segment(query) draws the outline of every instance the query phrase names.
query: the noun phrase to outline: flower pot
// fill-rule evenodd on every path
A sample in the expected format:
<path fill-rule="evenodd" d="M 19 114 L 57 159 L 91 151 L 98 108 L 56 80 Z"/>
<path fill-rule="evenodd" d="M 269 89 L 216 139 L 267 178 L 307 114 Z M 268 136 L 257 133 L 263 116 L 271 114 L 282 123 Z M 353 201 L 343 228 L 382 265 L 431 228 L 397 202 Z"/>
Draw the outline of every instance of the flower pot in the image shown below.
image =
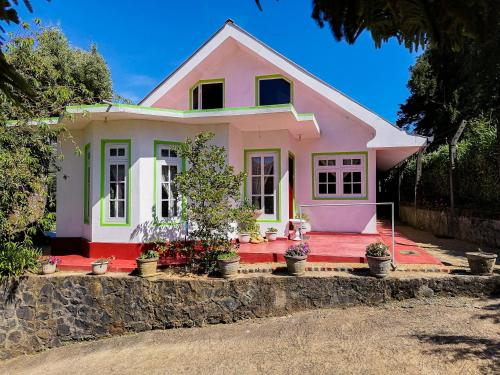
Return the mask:
<path fill-rule="evenodd" d="M 287 266 L 288 274 L 294 276 L 299 276 L 304 274 L 305 272 L 305 268 L 307 260 L 307 256 L 295 256 L 291 257 L 285 256 L 285 258 Z"/>
<path fill-rule="evenodd" d="M 238 256 L 236 257 L 222 260 L 218 260 L 218 266 L 222 277 L 228 279 L 236 276 L 238 272 L 239 266 L 240 257 Z"/>
<path fill-rule="evenodd" d="M 56 264 L 48 263 L 43 263 L 42 266 L 42 274 L 46 275 L 47 274 L 52 274 L 56 272 L 57 266 Z"/>
<path fill-rule="evenodd" d="M 145 277 L 154 275 L 156 274 L 158 259 L 160 258 L 142 259 L 137 258 L 136 261 L 139 274 L 139 276 Z"/>
<path fill-rule="evenodd" d="M 277 238 L 277 232 L 266 232 L 265 235 L 266 235 L 266 239 L 269 241 L 275 241 Z"/>
<path fill-rule="evenodd" d="M 472 274 L 477 275 L 488 275 L 492 274 L 496 262 L 497 254 L 492 253 L 472 252 L 467 252 L 466 255 L 469 265 Z"/>
<path fill-rule="evenodd" d="M 370 270 L 370 273 L 375 276 L 382 278 L 387 276 L 389 272 L 391 265 L 391 257 L 389 256 L 380 257 L 366 256 Z"/>
<path fill-rule="evenodd" d="M 96 263 L 98 262 L 93 262 L 92 264 L 91 262 L 92 270 L 92 274 L 97 275 L 101 275 L 106 273 L 107 271 L 109 262 L 102 262 Z"/>
<path fill-rule="evenodd" d="M 239 242 L 242 243 L 249 243 L 250 241 L 250 234 L 246 233 L 240 233 L 239 236 Z"/>

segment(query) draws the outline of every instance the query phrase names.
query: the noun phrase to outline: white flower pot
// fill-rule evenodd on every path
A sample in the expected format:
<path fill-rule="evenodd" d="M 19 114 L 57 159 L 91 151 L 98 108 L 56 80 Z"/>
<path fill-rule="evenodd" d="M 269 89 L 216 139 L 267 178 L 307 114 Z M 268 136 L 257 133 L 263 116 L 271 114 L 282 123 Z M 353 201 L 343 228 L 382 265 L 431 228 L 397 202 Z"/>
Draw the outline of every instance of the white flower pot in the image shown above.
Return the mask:
<path fill-rule="evenodd" d="M 275 241 L 277 238 L 277 232 L 266 232 L 266 239 L 269 241 Z"/>
<path fill-rule="evenodd" d="M 42 274 L 46 275 L 47 274 L 51 274 L 56 272 L 57 266 L 56 264 L 47 263 L 43 263 L 45 264 L 42 264 Z"/>
<path fill-rule="evenodd" d="M 95 275 L 101 275 L 106 273 L 108 268 L 108 263 L 110 262 L 103 262 L 101 263 L 93 263 L 91 264 L 92 268 L 92 273 Z"/>
<path fill-rule="evenodd" d="M 240 233 L 239 236 L 239 242 L 242 243 L 249 243 L 250 241 L 250 234 L 246 233 Z"/>

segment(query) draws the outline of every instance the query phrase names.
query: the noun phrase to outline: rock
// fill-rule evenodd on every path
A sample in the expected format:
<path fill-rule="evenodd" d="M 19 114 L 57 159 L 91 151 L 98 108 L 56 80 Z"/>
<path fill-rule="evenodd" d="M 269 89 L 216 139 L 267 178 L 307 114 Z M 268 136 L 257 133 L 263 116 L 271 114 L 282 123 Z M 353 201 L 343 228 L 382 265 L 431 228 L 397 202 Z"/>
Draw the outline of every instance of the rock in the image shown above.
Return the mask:
<path fill-rule="evenodd" d="M 419 298 L 430 298 L 434 296 L 434 290 L 430 288 L 426 285 L 422 285 L 417 291 L 416 293 L 416 297 Z"/>

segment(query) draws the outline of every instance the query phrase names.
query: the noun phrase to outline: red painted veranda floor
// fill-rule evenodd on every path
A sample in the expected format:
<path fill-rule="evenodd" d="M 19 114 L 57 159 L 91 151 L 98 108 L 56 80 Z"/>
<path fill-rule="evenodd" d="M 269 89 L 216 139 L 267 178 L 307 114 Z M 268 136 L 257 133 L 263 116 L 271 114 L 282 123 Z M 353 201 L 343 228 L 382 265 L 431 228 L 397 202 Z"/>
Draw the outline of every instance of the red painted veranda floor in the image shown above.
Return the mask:
<path fill-rule="evenodd" d="M 306 241 L 310 244 L 311 252 L 308 258 L 309 262 L 358 263 L 366 263 L 365 248 L 370 242 L 382 241 L 391 247 L 391 228 L 389 222 L 382 221 L 377 224 L 378 234 L 328 233 L 313 232 L 308 234 Z M 241 244 L 239 251 L 242 263 L 253 263 L 284 262 L 283 254 L 288 247 L 298 242 L 285 239 L 280 239 L 276 241 L 259 244 Z M 395 236 L 395 259 L 397 264 L 428 264 L 441 265 L 440 261 L 424 250 L 418 247 L 415 243 L 396 231 Z M 81 271 L 90 270 L 93 259 L 84 257 L 80 255 L 61 255 L 62 262 L 59 268 L 63 270 Z M 136 266 L 135 260 L 121 259 L 115 259 L 110 266 L 110 272 L 131 272 Z M 179 260 L 167 260 L 166 264 L 179 263 Z"/>

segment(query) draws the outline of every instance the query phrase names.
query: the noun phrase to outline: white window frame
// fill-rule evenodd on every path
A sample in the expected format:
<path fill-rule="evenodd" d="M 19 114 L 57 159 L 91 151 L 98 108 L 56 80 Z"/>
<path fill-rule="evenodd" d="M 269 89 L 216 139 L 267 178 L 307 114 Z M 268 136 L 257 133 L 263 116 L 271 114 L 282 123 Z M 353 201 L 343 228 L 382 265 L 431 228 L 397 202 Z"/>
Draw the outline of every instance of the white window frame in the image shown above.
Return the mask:
<path fill-rule="evenodd" d="M 362 153 L 357 154 L 353 153 L 340 154 L 332 153 L 330 154 L 326 153 L 324 154 L 317 154 L 313 155 L 314 199 L 366 199 L 367 197 L 366 184 L 368 176 L 366 167 L 367 159 L 367 155 Z M 323 194 L 319 192 L 319 172 L 331 172 L 336 173 L 336 194 Z M 349 172 L 360 172 L 361 178 L 361 193 L 344 193 L 344 174 Z M 359 164 L 344 165 L 344 160 L 352 160 L 354 159 L 359 160 Z M 332 161 L 334 160 L 335 165 L 324 165 L 320 166 L 320 160 Z M 350 185 L 356 184 L 351 181 Z"/>
<path fill-rule="evenodd" d="M 260 220 L 276 220 L 279 214 L 279 177 L 280 179 L 279 173 L 280 167 L 278 163 L 280 159 L 277 151 L 251 151 L 247 153 L 247 161 L 246 159 L 247 167 L 247 190 L 246 188 L 248 198 L 252 203 L 252 196 L 261 196 L 261 206 L 262 214 L 257 218 Z M 264 203 L 265 196 L 271 196 L 271 194 L 264 194 L 264 180 L 266 175 L 263 173 L 264 169 L 264 157 L 273 157 L 273 198 L 273 214 L 265 214 Z M 261 165 L 261 174 L 253 176 L 252 165 L 252 158 L 259 157 Z M 260 176 L 261 191 L 260 194 L 253 194 L 252 185 L 252 178 L 257 176 Z"/>
<path fill-rule="evenodd" d="M 162 176 L 162 170 L 163 166 L 177 166 L 177 174 L 182 173 L 182 159 L 178 155 L 175 145 L 171 144 L 160 144 L 162 143 L 156 145 L 156 195 L 155 199 L 156 215 L 159 220 L 164 220 L 179 219 L 181 215 L 182 205 L 182 200 L 179 196 L 177 199 L 177 216 L 168 216 L 164 217 L 162 214 L 162 189 L 163 185 Z M 162 150 L 168 150 L 170 154 L 172 150 L 177 153 L 177 157 L 166 156 L 162 156 Z M 169 182 L 169 194 L 172 194 L 172 181 Z M 169 206 L 169 214 L 174 208 Z M 172 202 L 172 199 L 168 200 Z"/>
<path fill-rule="evenodd" d="M 129 168 L 130 166 L 129 143 L 120 143 L 106 143 L 104 148 L 105 154 L 105 212 L 105 219 L 106 223 L 121 224 L 126 224 L 128 219 L 129 189 Z M 118 217 L 118 204 L 116 204 L 116 217 L 111 217 L 110 214 L 111 190 L 110 169 L 111 165 L 124 165 L 124 180 L 121 182 L 118 180 L 114 183 L 124 183 L 124 193 L 123 198 L 118 198 L 118 188 L 116 191 L 116 198 L 112 201 L 124 201 L 124 217 Z M 117 149 L 117 156 L 110 156 L 110 149 Z M 118 149 L 124 149 L 124 155 L 118 155 Z M 117 179 L 118 177 L 118 166 L 117 168 Z"/>

